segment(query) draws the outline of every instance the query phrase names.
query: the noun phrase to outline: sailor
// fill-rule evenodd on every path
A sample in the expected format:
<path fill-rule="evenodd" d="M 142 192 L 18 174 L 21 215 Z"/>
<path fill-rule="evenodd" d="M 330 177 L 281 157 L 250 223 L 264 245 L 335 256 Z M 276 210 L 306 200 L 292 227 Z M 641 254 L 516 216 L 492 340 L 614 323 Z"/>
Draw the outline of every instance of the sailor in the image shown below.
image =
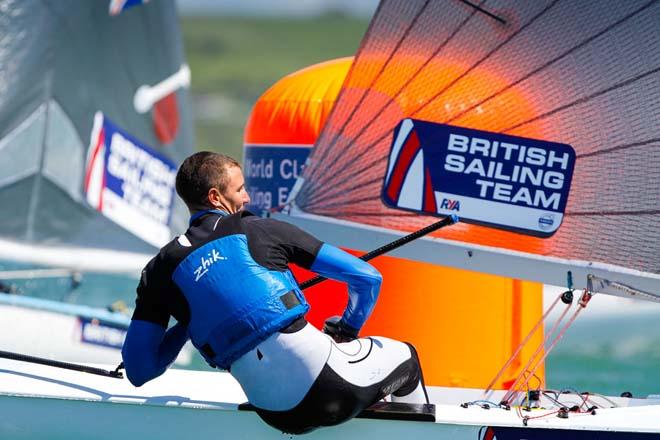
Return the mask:
<path fill-rule="evenodd" d="M 136 306 L 122 352 L 127 377 L 136 387 L 164 373 L 189 338 L 210 365 L 229 371 L 240 384 L 257 413 L 271 426 L 288 433 L 304 433 L 319 427 L 344 422 L 387 395 L 395 402 L 427 403 L 419 360 L 412 345 L 381 337 L 357 337 L 375 304 L 381 284 L 381 275 L 369 264 L 285 222 L 254 216 L 243 208 L 250 202 L 240 165 L 229 156 L 201 151 L 184 160 L 176 176 L 176 191 L 192 212 L 188 231 L 162 248 L 144 269 L 137 290 Z M 348 284 L 349 299 L 343 316 L 329 319 L 322 333 L 304 319 L 309 307 L 288 266 L 289 262 Z M 167 330 L 170 317 L 178 322 Z"/>

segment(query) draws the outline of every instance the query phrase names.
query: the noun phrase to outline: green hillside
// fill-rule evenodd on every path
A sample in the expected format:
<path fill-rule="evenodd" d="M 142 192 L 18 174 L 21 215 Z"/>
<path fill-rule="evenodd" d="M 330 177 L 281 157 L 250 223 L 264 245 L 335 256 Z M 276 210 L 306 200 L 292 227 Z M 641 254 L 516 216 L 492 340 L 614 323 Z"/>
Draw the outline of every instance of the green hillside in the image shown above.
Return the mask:
<path fill-rule="evenodd" d="M 297 70 L 316 63 L 340 57 L 354 55 L 368 26 L 368 21 L 334 15 L 308 19 L 246 18 L 214 17 L 210 18 L 184 17 L 181 22 L 187 59 L 192 71 L 192 90 L 197 146 L 197 150 L 208 149 L 226 153 L 241 159 L 243 130 L 251 108 L 260 95 L 282 77 Z"/>

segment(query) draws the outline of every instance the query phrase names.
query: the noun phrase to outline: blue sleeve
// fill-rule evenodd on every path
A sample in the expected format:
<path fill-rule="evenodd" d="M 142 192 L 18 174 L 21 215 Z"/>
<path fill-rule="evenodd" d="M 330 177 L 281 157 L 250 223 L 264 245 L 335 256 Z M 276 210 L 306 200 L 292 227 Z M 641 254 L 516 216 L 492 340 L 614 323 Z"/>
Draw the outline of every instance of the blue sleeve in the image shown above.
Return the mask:
<path fill-rule="evenodd" d="M 157 324 L 147 321 L 133 319 L 130 324 L 122 350 L 122 355 L 127 378 L 133 385 L 138 387 L 159 376 L 173 363 L 181 349 L 188 339 L 187 326 L 177 324 L 168 330 Z"/>
<path fill-rule="evenodd" d="M 345 311 L 342 317 L 342 321 L 353 329 L 359 331 L 370 315 L 376 303 L 382 280 L 381 274 L 371 265 L 348 253 L 328 244 L 323 244 L 318 253 L 311 269 L 324 277 L 348 283 L 349 300 Z"/>

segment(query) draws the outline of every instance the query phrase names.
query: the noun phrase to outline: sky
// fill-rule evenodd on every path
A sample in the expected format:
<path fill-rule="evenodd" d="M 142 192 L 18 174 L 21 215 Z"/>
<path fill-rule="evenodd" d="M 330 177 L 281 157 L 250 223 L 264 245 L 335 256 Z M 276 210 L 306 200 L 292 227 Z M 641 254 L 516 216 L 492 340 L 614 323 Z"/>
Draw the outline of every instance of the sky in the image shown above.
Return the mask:
<path fill-rule="evenodd" d="M 359 17 L 368 18 L 372 16 L 378 4 L 378 0 L 176 0 L 181 14 L 185 15 L 216 14 L 220 15 L 283 16 L 307 17 L 330 12 L 338 12 Z"/>

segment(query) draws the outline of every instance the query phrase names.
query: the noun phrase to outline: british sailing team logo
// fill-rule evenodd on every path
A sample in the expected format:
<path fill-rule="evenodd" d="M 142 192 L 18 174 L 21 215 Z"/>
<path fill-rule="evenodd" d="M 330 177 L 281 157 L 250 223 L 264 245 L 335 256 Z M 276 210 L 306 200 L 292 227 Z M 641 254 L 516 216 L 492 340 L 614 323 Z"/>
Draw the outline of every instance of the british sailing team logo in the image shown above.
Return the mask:
<path fill-rule="evenodd" d="M 117 224 L 153 246 L 161 247 L 171 239 L 169 224 L 173 212 L 175 183 L 177 167 L 173 161 L 142 142 L 112 122 L 99 111 L 95 115 L 87 157 L 84 184 L 85 195 L 89 205 Z"/>
<path fill-rule="evenodd" d="M 463 221 L 541 237 L 548 237 L 555 233 L 561 225 L 568 198 L 576 155 L 570 145 L 554 142 L 412 119 L 404 119 L 395 130 L 382 192 L 382 200 L 386 206 L 429 215 L 446 215 L 460 213 Z"/>

